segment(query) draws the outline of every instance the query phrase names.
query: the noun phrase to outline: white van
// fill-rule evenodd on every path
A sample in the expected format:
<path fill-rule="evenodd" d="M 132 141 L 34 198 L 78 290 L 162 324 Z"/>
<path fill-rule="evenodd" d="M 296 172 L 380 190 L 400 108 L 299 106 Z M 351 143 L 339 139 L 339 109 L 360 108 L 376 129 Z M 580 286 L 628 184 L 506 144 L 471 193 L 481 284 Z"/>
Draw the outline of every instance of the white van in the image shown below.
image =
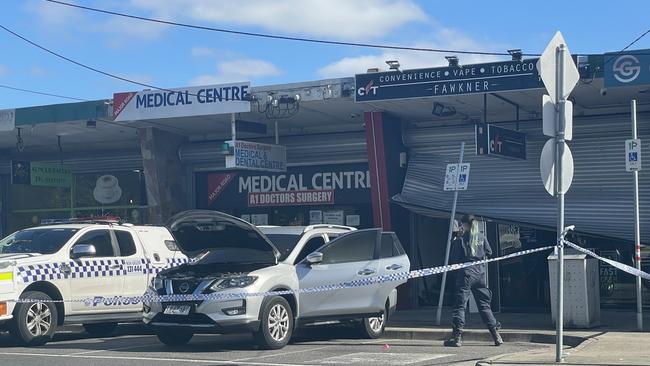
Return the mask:
<path fill-rule="evenodd" d="M 14 338 L 25 345 L 42 345 L 51 339 L 57 327 L 66 324 L 82 324 L 87 332 L 96 335 L 110 334 L 119 322 L 140 321 L 142 317 L 142 304 L 138 298 L 144 294 L 148 284 L 155 275 L 163 269 L 187 262 L 187 257 L 178 250 L 172 236 L 165 227 L 135 226 L 114 221 L 80 221 L 69 220 L 70 223 L 37 227 L 19 231 L 0 240 L 0 329 L 9 330 Z M 15 299 L 28 299 L 33 301 L 16 303 Z"/>

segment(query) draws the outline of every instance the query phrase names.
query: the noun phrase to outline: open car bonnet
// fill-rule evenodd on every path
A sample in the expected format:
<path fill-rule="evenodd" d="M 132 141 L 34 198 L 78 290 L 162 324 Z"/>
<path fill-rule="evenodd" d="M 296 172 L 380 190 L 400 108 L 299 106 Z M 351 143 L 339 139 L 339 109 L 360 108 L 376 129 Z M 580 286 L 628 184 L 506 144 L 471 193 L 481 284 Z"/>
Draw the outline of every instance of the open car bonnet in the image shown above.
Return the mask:
<path fill-rule="evenodd" d="M 239 248 L 267 252 L 277 259 L 279 252 L 266 236 L 253 225 L 240 219 L 218 211 L 200 210 L 188 210 L 180 213 L 171 218 L 167 226 L 176 240 L 177 245 L 182 252 L 191 257 L 203 252 L 227 248 Z"/>

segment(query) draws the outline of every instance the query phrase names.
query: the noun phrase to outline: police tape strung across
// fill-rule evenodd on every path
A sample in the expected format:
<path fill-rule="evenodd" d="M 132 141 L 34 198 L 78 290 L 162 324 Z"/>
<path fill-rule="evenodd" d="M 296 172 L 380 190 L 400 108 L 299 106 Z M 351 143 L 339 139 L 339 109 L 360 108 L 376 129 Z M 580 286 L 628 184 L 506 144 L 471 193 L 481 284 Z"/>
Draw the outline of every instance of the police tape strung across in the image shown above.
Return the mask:
<path fill-rule="evenodd" d="M 90 298 L 65 299 L 47 301 L 54 303 L 83 303 L 89 307 L 94 307 L 99 305 L 112 306 L 131 304 L 135 304 L 145 301 L 151 302 L 156 301 L 164 302 L 179 301 L 214 301 L 293 294 L 322 292 L 348 288 L 352 288 L 387 282 L 393 282 L 428 276 L 461 269 L 473 266 L 507 259 L 552 249 L 555 246 L 547 246 L 509 254 L 504 256 L 476 261 L 429 268 L 387 275 L 377 276 L 336 284 L 318 286 L 309 288 L 279 291 L 252 293 L 243 292 L 235 293 L 222 293 L 175 295 L 160 295 L 146 294 L 142 296 L 97 296 Z M 10 301 L 17 303 L 24 303 L 43 302 L 42 300 L 30 299 L 15 299 Z"/>
<path fill-rule="evenodd" d="M 547 246 L 514 253 L 499 257 L 470 262 L 434 267 L 388 275 L 378 276 L 336 284 L 318 286 L 309 288 L 279 291 L 252 293 L 241 292 L 235 293 L 223 293 L 176 295 L 160 295 L 146 294 L 142 296 L 117 296 L 70 299 L 47 301 L 54 303 L 70 302 L 75 303 L 84 303 L 88 308 L 100 305 L 109 306 L 136 304 L 144 301 L 153 302 L 204 301 L 216 301 L 282 295 L 323 292 L 347 288 L 352 288 L 387 282 L 392 282 L 434 275 L 466 268 L 474 266 L 503 260 L 553 249 L 556 246 Z M 579 251 L 611 265 L 635 276 L 650 280 L 650 274 L 629 266 L 600 256 L 571 242 L 563 240 L 563 243 Z M 43 302 L 43 300 L 31 299 L 16 299 L 10 301 L 21 303 Z"/>

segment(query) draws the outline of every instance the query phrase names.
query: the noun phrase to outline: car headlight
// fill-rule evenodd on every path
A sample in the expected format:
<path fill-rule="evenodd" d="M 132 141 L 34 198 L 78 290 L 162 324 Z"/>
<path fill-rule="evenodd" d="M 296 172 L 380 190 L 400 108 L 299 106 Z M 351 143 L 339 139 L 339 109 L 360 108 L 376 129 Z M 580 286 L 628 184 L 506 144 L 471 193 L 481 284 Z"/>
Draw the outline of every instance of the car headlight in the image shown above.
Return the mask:
<path fill-rule="evenodd" d="M 153 279 L 152 284 L 153 289 L 157 291 L 162 290 L 164 287 L 164 283 L 162 279 L 157 277 Z"/>
<path fill-rule="evenodd" d="M 252 285 L 256 281 L 258 277 L 254 276 L 243 276 L 239 277 L 235 277 L 218 280 L 210 287 L 210 290 L 215 291 L 219 291 L 227 289 L 236 288 L 243 288 Z"/>

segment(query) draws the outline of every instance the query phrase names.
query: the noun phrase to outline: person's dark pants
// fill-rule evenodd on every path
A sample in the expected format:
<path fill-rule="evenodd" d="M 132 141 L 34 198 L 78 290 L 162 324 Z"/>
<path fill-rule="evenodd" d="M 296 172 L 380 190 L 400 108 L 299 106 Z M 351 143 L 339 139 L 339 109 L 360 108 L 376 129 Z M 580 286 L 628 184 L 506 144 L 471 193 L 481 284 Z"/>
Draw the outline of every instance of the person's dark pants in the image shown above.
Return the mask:
<path fill-rule="evenodd" d="M 455 293 L 455 302 L 452 314 L 452 324 L 454 329 L 462 330 L 465 325 L 465 313 L 468 300 L 471 292 L 475 300 L 481 317 L 483 321 L 488 328 L 496 328 L 498 323 L 493 314 L 491 308 L 491 304 L 492 294 L 491 290 L 487 288 L 485 280 L 485 274 L 482 270 L 466 271 L 461 270 L 456 274 Z"/>

